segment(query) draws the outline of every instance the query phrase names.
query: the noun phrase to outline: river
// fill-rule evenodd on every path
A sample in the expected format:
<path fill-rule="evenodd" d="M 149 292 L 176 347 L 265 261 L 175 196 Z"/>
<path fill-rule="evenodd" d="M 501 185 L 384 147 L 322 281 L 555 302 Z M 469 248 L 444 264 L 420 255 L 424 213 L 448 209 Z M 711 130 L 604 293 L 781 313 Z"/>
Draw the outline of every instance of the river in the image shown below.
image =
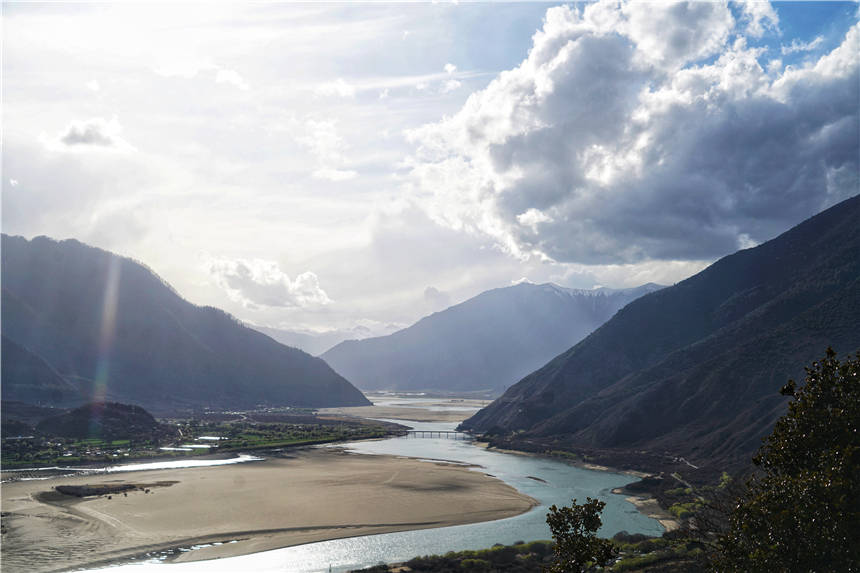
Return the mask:
<path fill-rule="evenodd" d="M 623 497 L 610 491 L 634 480 L 632 476 L 610 472 L 588 470 L 550 459 L 487 450 L 470 441 L 447 438 L 398 437 L 384 440 L 368 441 L 322 447 L 339 447 L 363 454 L 392 455 L 437 460 L 447 460 L 476 466 L 475 470 L 492 475 L 539 501 L 540 505 L 522 515 L 495 521 L 450 527 L 348 538 L 308 544 L 224 559 L 183 563 L 171 563 L 167 554 L 149 560 L 107 568 L 116 573 L 225 573 L 237 571 L 312 573 L 328 571 L 341 572 L 387 562 L 405 561 L 417 555 L 442 554 L 448 551 L 487 548 L 496 543 L 506 544 L 551 538 L 545 519 L 547 508 L 553 504 L 569 504 L 573 497 L 582 502 L 588 496 L 607 502 L 602 514 L 604 524 L 600 534 L 608 537 L 619 531 L 660 535 L 664 530 L 658 522 L 641 514 Z M 410 425 L 417 430 L 453 430 L 457 423 L 388 420 Z M 413 406 L 420 407 L 420 401 L 416 400 Z"/>

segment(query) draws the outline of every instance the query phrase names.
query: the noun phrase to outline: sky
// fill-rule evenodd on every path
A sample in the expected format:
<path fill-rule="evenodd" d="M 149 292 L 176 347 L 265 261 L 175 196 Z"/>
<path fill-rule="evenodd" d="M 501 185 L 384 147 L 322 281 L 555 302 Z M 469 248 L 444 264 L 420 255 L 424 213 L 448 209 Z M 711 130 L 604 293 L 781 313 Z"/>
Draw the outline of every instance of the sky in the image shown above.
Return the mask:
<path fill-rule="evenodd" d="M 74 239 L 142 261 L 195 304 L 216 306 L 251 324 L 294 330 L 355 329 L 380 335 L 491 288 L 526 280 L 579 288 L 674 284 L 729 253 L 764 242 L 821 210 L 859 193 L 860 28 L 857 3 L 525 3 L 2 3 L 2 231 L 6 234 Z"/>

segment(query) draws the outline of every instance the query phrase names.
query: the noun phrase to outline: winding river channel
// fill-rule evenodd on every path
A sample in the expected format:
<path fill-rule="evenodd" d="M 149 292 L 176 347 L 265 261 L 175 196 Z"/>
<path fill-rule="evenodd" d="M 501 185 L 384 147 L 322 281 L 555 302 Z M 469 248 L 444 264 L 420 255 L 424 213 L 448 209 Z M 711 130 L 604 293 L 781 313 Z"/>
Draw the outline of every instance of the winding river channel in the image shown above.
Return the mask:
<path fill-rule="evenodd" d="M 659 535 L 664 531 L 659 522 L 641 514 L 621 495 L 612 494 L 611 490 L 635 480 L 632 476 L 609 472 L 587 470 L 549 459 L 487 450 L 470 441 L 447 438 L 398 437 L 384 440 L 358 442 L 333 446 L 364 454 L 390 455 L 457 462 L 474 466 L 474 470 L 494 476 L 539 501 L 540 505 L 521 515 L 506 519 L 458 526 L 357 537 L 314 543 L 230 558 L 184 563 L 172 563 L 163 556 L 151 560 L 110 567 L 109 571 L 143 573 L 210 573 L 244 571 L 301 573 L 350 570 L 387 562 L 405 561 L 417 555 L 442 554 L 449 551 L 486 548 L 498 543 L 505 544 L 551 538 L 545 519 L 547 508 L 553 504 L 568 504 L 573 497 L 581 501 L 587 496 L 596 497 L 607 503 L 602 515 L 604 525 L 600 533 L 608 537 L 619 531 Z M 453 430 L 457 423 L 390 420 L 421 430 Z"/>

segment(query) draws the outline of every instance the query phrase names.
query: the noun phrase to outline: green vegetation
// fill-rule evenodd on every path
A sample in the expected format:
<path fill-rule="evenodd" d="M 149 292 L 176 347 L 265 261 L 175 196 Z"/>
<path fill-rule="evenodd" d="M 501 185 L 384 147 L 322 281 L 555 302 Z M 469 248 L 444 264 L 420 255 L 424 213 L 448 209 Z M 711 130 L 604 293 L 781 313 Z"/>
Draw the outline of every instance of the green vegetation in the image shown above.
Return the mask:
<path fill-rule="evenodd" d="M 715 567 L 722 571 L 860 571 L 860 473 L 860 354 L 840 364 L 833 349 L 828 349 L 825 358 L 808 367 L 805 385 L 798 389 L 792 380 L 782 390 L 783 394 L 794 397 L 787 414 L 778 420 L 772 434 L 753 461 L 762 472 L 749 480 L 729 519 L 729 530 L 719 539 Z"/>
<path fill-rule="evenodd" d="M 455 573 L 465 571 L 503 572 L 520 573 L 545 573 L 554 565 L 553 543 L 549 541 L 537 541 L 529 543 L 519 542 L 511 546 L 497 545 L 490 549 L 452 552 L 441 555 L 417 557 L 401 565 L 416 573 Z M 702 571 L 703 544 L 680 539 L 654 538 L 639 534 L 631 535 L 621 531 L 611 540 L 604 540 L 613 546 L 619 557 L 614 564 L 604 567 L 603 571 L 622 572 L 647 570 L 659 564 L 659 571 L 674 572 Z M 397 566 L 381 564 L 367 569 L 361 569 L 362 573 L 384 573 L 395 570 Z M 597 566 L 590 564 L 586 570 L 598 570 Z M 563 569 L 568 572 L 579 571 L 584 569 Z"/>
<path fill-rule="evenodd" d="M 58 436 L 36 431 L 29 437 L 3 439 L 1 464 L 8 469 L 27 467 L 76 464 L 81 463 L 119 463 L 124 461 L 166 457 L 184 457 L 205 455 L 216 452 L 227 452 L 282 448 L 340 441 L 379 438 L 394 432 L 382 424 L 320 418 L 304 413 L 294 416 L 267 414 L 255 414 L 264 419 L 296 420 L 292 422 L 256 422 L 254 413 L 232 415 L 229 421 L 206 422 L 196 419 L 173 420 L 158 425 L 158 429 L 123 439 L 115 439 L 96 437 L 81 438 Z M 163 450 L 162 447 L 179 448 L 190 445 L 211 446 L 190 448 L 183 450 Z M 201 435 L 223 438 L 219 440 L 200 440 Z"/>
<path fill-rule="evenodd" d="M 554 504 L 550 507 L 546 519 L 552 533 L 554 545 L 555 560 L 549 570 L 555 573 L 570 573 L 584 570 L 590 563 L 602 566 L 611 561 L 617 554 L 617 550 L 611 542 L 597 537 L 596 533 L 602 523 L 600 514 L 606 503 L 589 497 L 585 504 L 579 505 L 573 500 L 571 506 L 558 507 Z"/>
<path fill-rule="evenodd" d="M 669 507 L 668 511 L 679 519 L 686 519 L 692 517 L 698 510 L 702 508 L 703 503 L 699 501 L 692 501 L 694 502 L 680 503 L 676 503 Z"/>
<path fill-rule="evenodd" d="M 483 571 L 488 572 L 503 571 L 507 573 L 536 573 L 542 571 L 552 559 L 552 543 L 548 541 L 537 541 L 529 543 L 519 542 L 511 546 L 496 545 L 491 549 L 450 552 L 443 555 L 416 557 L 405 563 L 409 570 L 418 573 L 442 573 L 468 571 Z M 382 564 L 375 567 L 360 570 L 363 573 L 384 573 L 392 570 L 389 565 Z"/>
<path fill-rule="evenodd" d="M 215 434 L 227 438 L 218 442 L 218 451 L 247 450 L 265 449 L 357 439 L 367 439 L 384 437 L 390 433 L 383 426 L 341 422 L 336 424 L 308 423 L 295 424 L 271 423 L 266 424 L 243 422 L 236 422 L 228 424 L 210 424 L 198 429 L 197 435 Z"/>
<path fill-rule="evenodd" d="M 554 457 L 562 458 L 566 460 L 574 462 L 578 462 L 582 460 L 580 456 L 574 453 L 561 450 L 548 450 L 544 453 L 549 456 Z"/>

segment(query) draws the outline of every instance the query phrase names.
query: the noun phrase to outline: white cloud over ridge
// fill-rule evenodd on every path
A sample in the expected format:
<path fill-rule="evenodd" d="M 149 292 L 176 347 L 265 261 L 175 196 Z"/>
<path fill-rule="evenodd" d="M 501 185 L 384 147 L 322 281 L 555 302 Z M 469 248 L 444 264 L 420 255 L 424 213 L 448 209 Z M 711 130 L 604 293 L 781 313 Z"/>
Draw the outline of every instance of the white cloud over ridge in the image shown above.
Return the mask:
<path fill-rule="evenodd" d="M 558 7 L 547 10 L 543 28 L 535 34 L 529 56 L 516 68 L 503 72 L 483 90 L 472 94 L 458 114 L 408 133 L 417 150 L 409 160 L 411 193 L 437 223 L 492 238 L 514 256 L 587 264 L 626 264 L 652 260 L 709 260 L 767 239 L 828 206 L 859 192 L 858 184 L 858 45 L 860 26 L 852 27 L 840 47 L 807 66 L 767 72 L 758 63 L 764 49 L 750 46 L 747 40 L 776 29 L 778 19 L 769 4 L 743 8 L 739 23 L 725 3 L 662 4 L 648 3 L 618 4 L 603 1 L 582 8 Z"/>
<path fill-rule="evenodd" d="M 255 309 L 261 307 L 308 307 L 325 305 L 332 302 L 320 285 L 316 274 L 308 271 L 300 274 L 293 280 L 281 270 L 277 262 L 259 259 L 219 259 L 213 258 L 207 262 L 208 271 L 220 287 L 224 289 L 231 298 L 247 308 Z"/>

